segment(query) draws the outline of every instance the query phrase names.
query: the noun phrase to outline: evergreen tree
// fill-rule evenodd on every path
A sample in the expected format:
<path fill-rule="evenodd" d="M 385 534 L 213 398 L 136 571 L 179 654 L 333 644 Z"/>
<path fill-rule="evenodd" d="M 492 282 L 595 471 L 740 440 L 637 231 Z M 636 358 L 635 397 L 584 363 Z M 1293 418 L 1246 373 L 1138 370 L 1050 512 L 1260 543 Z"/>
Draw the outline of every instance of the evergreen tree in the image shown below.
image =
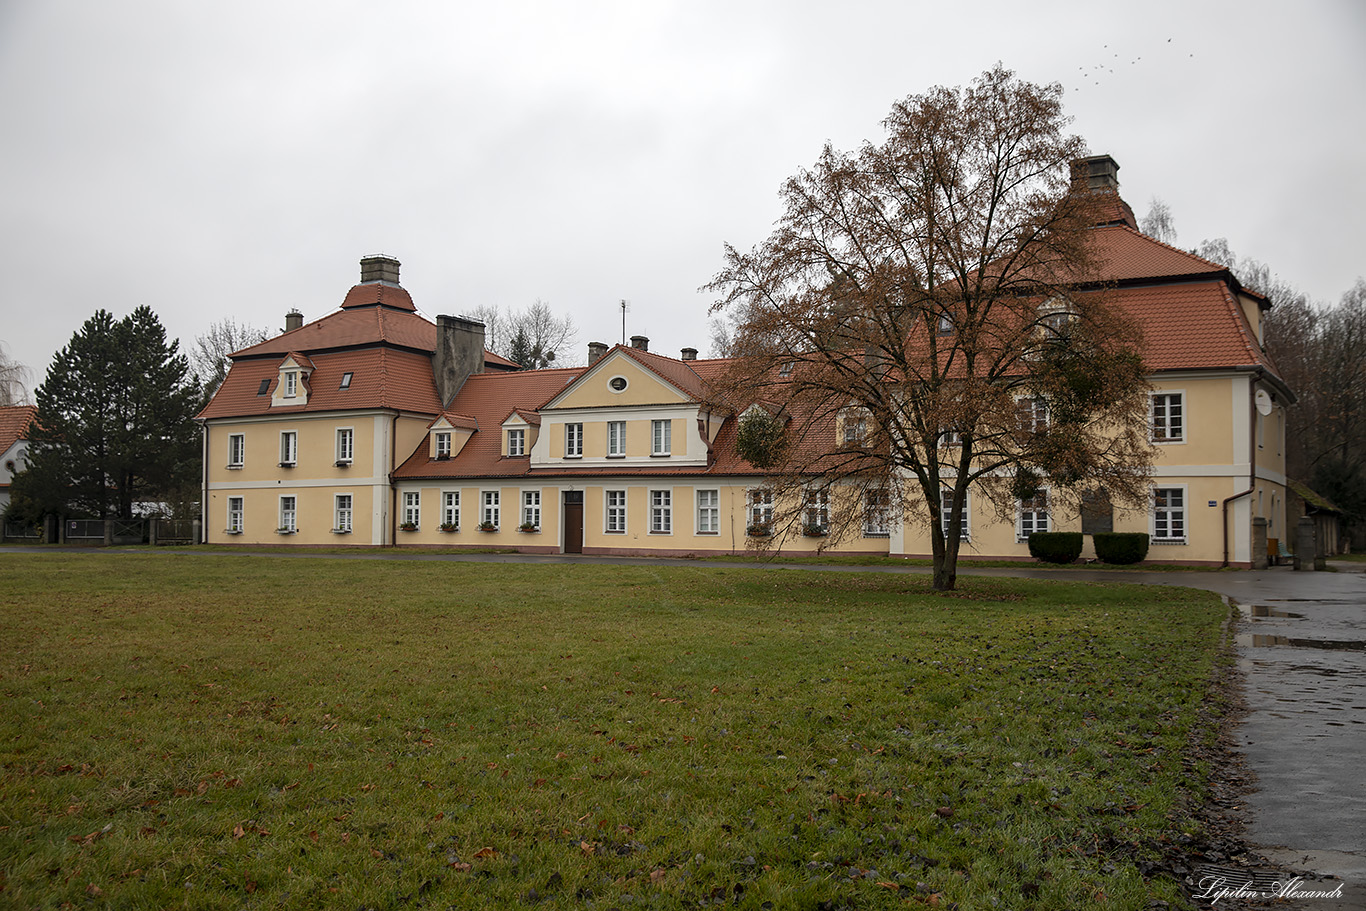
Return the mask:
<path fill-rule="evenodd" d="M 153 311 L 144 305 L 120 321 L 102 309 L 89 319 L 56 356 L 36 396 L 38 411 L 31 431 L 26 470 L 15 476 L 14 496 L 39 513 L 77 511 L 100 517 L 132 518 L 135 503 L 155 499 L 198 475 L 197 429 L 193 419 L 200 391 L 175 340 L 168 343 L 164 328 Z"/>

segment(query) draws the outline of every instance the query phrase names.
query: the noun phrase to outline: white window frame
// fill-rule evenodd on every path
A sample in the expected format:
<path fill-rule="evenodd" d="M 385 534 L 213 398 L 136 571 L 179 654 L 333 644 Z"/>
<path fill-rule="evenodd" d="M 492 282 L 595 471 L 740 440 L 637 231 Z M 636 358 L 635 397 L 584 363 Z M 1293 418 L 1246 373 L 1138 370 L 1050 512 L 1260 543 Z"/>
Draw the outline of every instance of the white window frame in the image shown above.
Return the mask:
<path fill-rule="evenodd" d="M 581 458 L 583 454 L 583 424 L 579 422 L 565 424 L 565 458 Z"/>
<path fill-rule="evenodd" d="M 227 501 L 227 523 L 225 531 L 229 534 L 242 534 L 244 530 L 244 496 L 228 496 Z"/>
<path fill-rule="evenodd" d="M 460 491 L 442 491 L 441 525 L 454 525 L 454 531 L 460 531 Z"/>
<path fill-rule="evenodd" d="M 671 455 L 672 419 L 657 419 L 652 421 L 652 428 L 651 439 L 652 443 L 651 456 L 656 457 L 666 457 Z"/>
<path fill-rule="evenodd" d="M 885 489 L 867 490 L 864 495 L 864 508 L 863 537 L 890 537 L 891 527 L 890 491 Z"/>
<path fill-rule="evenodd" d="M 348 493 L 334 494 L 334 518 L 333 533 L 344 534 L 353 532 L 354 500 L 353 494 Z"/>
<path fill-rule="evenodd" d="M 293 495 L 280 495 L 279 500 L 279 521 L 278 528 L 288 533 L 294 533 L 298 531 L 297 520 L 297 497 Z"/>
<path fill-rule="evenodd" d="M 435 454 L 435 458 L 439 460 L 450 459 L 452 450 L 452 434 L 448 431 L 439 431 L 434 433 Z"/>
<path fill-rule="evenodd" d="M 604 532 L 610 534 L 625 534 L 627 530 L 627 506 L 628 498 L 627 491 L 623 489 L 607 489 L 604 494 Z"/>
<path fill-rule="evenodd" d="M 1036 434 L 1047 431 L 1051 423 L 1051 411 L 1047 398 L 1040 396 L 1022 396 L 1015 399 L 1018 426 L 1021 430 Z"/>
<path fill-rule="evenodd" d="M 1150 500 L 1150 539 L 1152 544 L 1171 545 L 1183 545 L 1189 543 L 1189 531 L 1190 509 L 1187 485 L 1181 484 L 1155 486 L 1151 489 Z M 1179 524 L 1181 532 L 1178 536 L 1171 533 L 1173 520 Z M 1171 504 L 1172 493 L 1179 497 L 1179 503 Z"/>
<path fill-rule="evenodd" d="M 946 487 L 941 490 L 941 531 L 947 540 L 952 508 L 953 489 Z M 970 490 L 965 491 L 961 527 L 961 542 L 971 542 L 971 511 L 972 495 Z"/>
<path fill-rule="evenodd" d="M 292 398 L 296 397 L 298 392 L 299 374 L 297 370 L 284 371 L 284 398 Z"/>
<path fill-rule="evenodd" d="M 354 458 L 354 428 L 345 427 L 336 429 L 336 463 L 347 465 L 351 464 Z"/>
<path fill-rule="evenodd" d="M 1159 445 L 1181 444 L 1186 442 L 1187 415 L 1184 390 L 1170 390 L 1149 394 L 1149 418 L 1150 440 Z M 1173 404 L 1176 408 L 1175 421 L 1172 414 Z M 1173 433 L 1173 422 L 1176 426 Z"/>
<path fill-rule="evenodd" d="M 485 490 L 481 492 L 480 505 L 480 525 L 490 522 L 495 529 L 501 528 L 501 490 Z"/>
<path fill-rule="evenodd" d="M 1052 530 L 1051 497 L 1048 489 L 1040 489 L 1034 498 L 1027 500 L 1017 500 L 1016 529 L 1017 543 L 1026 543 L 1033 532 L 1047 533 Z"/>
<path fill-rule="evenodd" d="M 541 527 L 541 490 L 522 490 L 521 526 L 532 525 L 538 532 Z"/>
<path fill-rule="evenodd" d="M 608 421 L 607 426 L 607 456 L 612 459 L 626 456 L 626 421 Z"/>
<path fill-rule="evenodd" d="M 867 437 L 867 418 L 862 416 L 845 417 L 843 428 L 843 441 L 845 445 L 861 445 Z"/>
<path fill-rule="evenodd" d="M 508 429 L 507 450 L 508 457 L 518 457 L 526 455 L 525 438 L 526 440 L 526 432 L 524 428 Z"/>
<path fill-rule="evenodd" d="M 803 529 L 814 526 L 824 531 L 829 531 L 829 490 L 824 488 L 808 488 L 804 494 L 802 510 Z"/>
<path fill-rule="evenodd" d="M 231 433 L 228 438 L 228 458 L 227 467 L 233 469 L 243 468 L 245 459 L 245 433 Z"/>
<path fill-rule="evenodd" d="M 773 493 L 770 488 L 750 488 L 746 493 L 747 530 L 753 528 L 761 526 L 771 532 L 773 524 Z"/>
<path fill-rule="evenodd" d="M 280 432 L 280 467 L 293 467 L 297 465 L 298 449 L 298 430 L 288 430 Z"/>
<path fill-rule="evenodd" d="M 719 534 L 719 489 L 699 489 L 695 491 L 696 503 L 696 533 L 700 535 L 714 535 Z"/>
<path fill-rule="evenodd" d="M 653 535 L 672 535 L 672 488 L 667 489 L 653 489 L 649 490 L 650 508 L 649 533 Z"/>
<path fill-rule="evenodd" d="M 403 491 L 402 517 L 401 524 L 411 524 L 416 528 L 420 528 L 421 508 L 421 495 L 420 491 Z"/>

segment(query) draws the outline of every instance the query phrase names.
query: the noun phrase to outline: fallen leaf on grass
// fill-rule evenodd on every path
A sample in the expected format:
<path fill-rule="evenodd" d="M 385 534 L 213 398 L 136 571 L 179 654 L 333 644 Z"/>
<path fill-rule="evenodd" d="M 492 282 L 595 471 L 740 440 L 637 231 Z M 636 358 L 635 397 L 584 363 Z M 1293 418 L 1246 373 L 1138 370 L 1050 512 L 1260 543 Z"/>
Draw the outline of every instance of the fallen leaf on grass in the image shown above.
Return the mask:
<path fill-rule="evenodd" d="M 664 879 L 668 872 L 663 869 L 656 869 L 650 873 L 650 881 L 653 883 L 657 883 Z"/>
<path fill-rule="evenodd" d="M 471 864 L 464 862 L 452 862 L 447 865 L 448 867 L 456 872 L 468 872 L 472 869 Z"/>
<path fill-rule="evenodd" d="M 498 852 L 497 850 L 490 847 L 485 847 L 474 853 L 473 857 L 477 859 L 489 858 L 497 856 Z"/>

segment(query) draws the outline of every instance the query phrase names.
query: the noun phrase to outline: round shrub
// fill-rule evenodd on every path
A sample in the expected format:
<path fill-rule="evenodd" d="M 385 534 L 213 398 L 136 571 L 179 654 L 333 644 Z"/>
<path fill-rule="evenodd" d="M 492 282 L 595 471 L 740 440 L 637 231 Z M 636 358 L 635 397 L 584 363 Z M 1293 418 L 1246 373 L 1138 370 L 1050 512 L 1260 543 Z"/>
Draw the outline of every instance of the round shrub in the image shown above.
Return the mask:
<path fill-rule="evenodd" d="M 1058 564 L 1070 564 L 1079 557 L 1083 544 L 1083 537 L 1081 533 L 1073 532 L 1035 532 L 1028 537 L 1028 543 L 1030 554 L 1041 561 Z"/>
<path fill-rule="evenodd" d="M 1149 548 L 1149 535 L 1145 533 L 1098 533 L 1093 536 L 1097 556 L 1103 563 L 1119 565 L 1128 565 L 1137 563 L 1145 559 Z"/>

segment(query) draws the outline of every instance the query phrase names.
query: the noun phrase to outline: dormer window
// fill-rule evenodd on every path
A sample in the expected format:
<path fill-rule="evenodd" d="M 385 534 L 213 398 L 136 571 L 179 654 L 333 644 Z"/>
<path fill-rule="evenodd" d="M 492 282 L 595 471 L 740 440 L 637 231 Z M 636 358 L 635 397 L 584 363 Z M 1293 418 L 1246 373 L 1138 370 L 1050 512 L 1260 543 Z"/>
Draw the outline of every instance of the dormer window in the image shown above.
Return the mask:
<path fill-rule="evenodd" d="M 439 460 L 449 459 L 451 454 L 451 436 L 450 432 L 437 432 L 435 435 L 435 458 Z"/>
<path fill-rule="evenodd" d="M 954 332 L 954 325 L 951 317 L 945 314 L 941 314 L 938 319 L 938 334 L 942 336 L 952 335 Z"/>
<path fill-rule="evenodd" d="M 297 397 L 298 383 L 298 371 L 286 371 L 284 374 L 284 397 L 289 398 Z"/>
<path fill-rule="evenodd" d="M 1069 325 L 1076 317 L 1069 303 L 1061 298 L 1053 298 L 1038 307 L 1038 323 L 1049 337 L 1059 336 L 1065 333 Z"/>
<path fill-rule="evenodd" d="M 509 457 L 521 456 L 525 455 L 525 429 L 508 429 L 507 448 L 507 453 Z"/>

